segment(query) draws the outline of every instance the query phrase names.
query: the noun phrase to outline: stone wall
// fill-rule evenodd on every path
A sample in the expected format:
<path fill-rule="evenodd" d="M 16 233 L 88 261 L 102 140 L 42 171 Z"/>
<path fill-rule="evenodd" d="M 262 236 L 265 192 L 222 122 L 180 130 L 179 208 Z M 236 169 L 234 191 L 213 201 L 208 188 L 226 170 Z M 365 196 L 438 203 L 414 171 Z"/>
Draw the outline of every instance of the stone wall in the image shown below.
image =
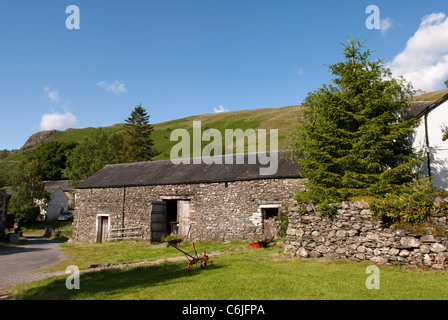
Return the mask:
<path fill-rule="evenodd" d="M 172 197 L 177 199 L 190 200 L 190 209 L 191 237 L 196 240 L 234 240 L 247 238 L 257 232 L 261 232 L 263 227 L 260 206 L 265 205 L 290 205 L 297 189 L 303 188 L 304 180 L 300 179 L 264 179 L 258 180 L 201 184 L 168 185 L 116 188 L 88 189 L 78 189 L 76 193 L 73 235 L 78 234 L 78 240 L 96 242 L 98 215 L 109 215 L 110 228 L 121 228 L 124 219 L 124 227 L 143 227 L 143 238 L 151 241 L 151 217 L 152 203 L 160 201 L 167 197 Z"/>
<path fill-rule="evenodd" d="M 308 258 L 346 259 L 356 261 L 369 260 L 377 264 L 384 265 L 396 264 L 431 267 L 435 269 L 443 269 L 448 263 L 448 237 L 437 237 L 442 229 L 446 235 L 448 228 L 446 218 L 442 213 L 433 217 L 430 226 L 426 228 L 427 232 L 420 234 L 413 233 L 385 225 L 382 221 L 374 218 L 365 201 L 359 201 L 354 203 L 344 202 L 338 205 L 337 215 L 332 219 L 325 218 L 317 212 L 312 204 L 307 205 L 306 213 L 302 214 L 297 212 L 298 202 L 289 209 L 289 223 L 285 251 L 295 256 Z"/>

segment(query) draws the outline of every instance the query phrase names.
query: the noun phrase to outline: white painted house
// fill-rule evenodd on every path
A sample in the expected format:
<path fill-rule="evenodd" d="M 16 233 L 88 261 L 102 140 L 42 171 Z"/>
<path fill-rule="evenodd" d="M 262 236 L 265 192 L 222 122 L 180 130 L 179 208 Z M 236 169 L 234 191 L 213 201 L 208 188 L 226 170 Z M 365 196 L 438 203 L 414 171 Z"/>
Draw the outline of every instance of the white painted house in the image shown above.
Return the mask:
<path fill-rule="evenodd" d="M 416 151 L 427 158 L 423 166 L 423 171 L 426 176 L 430 177 L 434 186 L 448 190 L 448 141 L 442 141 L 443 133 L 442 128 L 448 125 L 448 94 L 442 98 L 434 102 L 416 102 L 413 112 L 413 116 L 421 119 L 420 126 L 416 129 L 413 146 Z"/>
<path fill-rule="evenodd" d="M 61 214 L 69 209 L 69 205 L 73 202 L 73 196 L 70 192 L 74 188 L 67 185 L 67 181 L 62 180 L 60 181 L 45 181 L 45 189 L 50 195 L 50 200 L 47 204 L 44 200 L 35 200 L 36 204 L 40 207 L 40 214 L 44 217 L 49 220 L 54 220 L 58 218 Z"/>

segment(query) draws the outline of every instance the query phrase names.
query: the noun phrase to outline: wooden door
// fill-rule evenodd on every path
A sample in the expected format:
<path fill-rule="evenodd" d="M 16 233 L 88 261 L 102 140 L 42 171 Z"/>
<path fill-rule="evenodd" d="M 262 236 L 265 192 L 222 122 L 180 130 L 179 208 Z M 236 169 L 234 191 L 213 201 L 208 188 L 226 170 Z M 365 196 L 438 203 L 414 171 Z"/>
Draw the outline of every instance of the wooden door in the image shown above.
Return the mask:
<path fill-rule="evenodd" d="M 151 219 L 151 241 L 160 242 L 166 236 L 168 232 L 167 227 L 167 212 L 166 203 L 162 202 L 152 204 Z"/>
<path fill-rule="evenodd" d="M 109 225 L 108 217 L 106 216 L 101 216 L 99 217 L 98 226 L 98 242 L 105 243 L 107 240 L 109 228 L 108 229 Z"/>
<path fill-rule="evenodd" d="M 178 201 L 178 205 L 177 212 L 178 210 L 179 231 L 179 235 L 186 239 L 190 238 L 189 230 L 190 232 L 190 201 L 188 200 L 180 200 Z"/>

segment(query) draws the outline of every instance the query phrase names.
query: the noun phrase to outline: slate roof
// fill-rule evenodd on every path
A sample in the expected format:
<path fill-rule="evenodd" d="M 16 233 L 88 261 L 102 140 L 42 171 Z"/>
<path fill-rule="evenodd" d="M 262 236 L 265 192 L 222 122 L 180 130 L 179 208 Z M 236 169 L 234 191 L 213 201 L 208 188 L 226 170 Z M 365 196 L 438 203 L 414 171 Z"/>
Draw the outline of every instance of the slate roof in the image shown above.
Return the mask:
<path fill-rule="evenodd" d="M 419 118 L 428 113 L 439 106 L 443 103 L 448 100 L 448 94 L 436 101 L 414 101 L 412 102 L 412 106 L 409 112 L 408 117 L 409 118 Z"/>
<path fill-rule="evenodd" d="M 205 164 L 202 160 L 201 164 L 173 164 L 171 160 L 166 160 L 107 165 L 90 177 L 76 186 L 79 189 L 134 186 L 168 185 L 202 183 L 226 182 L 248 180 L 284 178 L 300 178 L 299 169 L 298 164 L 291 164 L 284 156 L 285 152 L 274 152 L 272 156 L 278 155 L 278 171 L 273 175 L 260 175 L 260 168 L 269 167 L 269 163 L 265 165 L 260 164 L 258 160 L 258 153 L 256 164 L 249 164 L 248 154 L 244 154 L 244 164 L 236 164 L 235 155 L 227 155 L 223 156 L 222 164 Z M 225 157 L 234 157 L 234 164 L 226 164 Z"/>
<path fill-rule="evenodd" d="M 74 187 L 68 185 L 68 181 L 66 180 L 59 180 L 57 181 L 45 181 L 45 191 L 49 192 L 51 194 L 57 190 L 57 189 L 61 188 L 63 192 L 68 192 L 74 189 Z"/>

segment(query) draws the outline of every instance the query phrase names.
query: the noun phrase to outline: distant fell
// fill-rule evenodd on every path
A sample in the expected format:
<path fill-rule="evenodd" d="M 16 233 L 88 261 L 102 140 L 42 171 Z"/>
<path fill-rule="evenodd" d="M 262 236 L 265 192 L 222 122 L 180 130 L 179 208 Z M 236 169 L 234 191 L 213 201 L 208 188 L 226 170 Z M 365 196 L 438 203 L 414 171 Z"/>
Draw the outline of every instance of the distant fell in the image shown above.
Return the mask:
<path fill-rule="evenodd" d="M 268 108 L 254 109 L 217 113 L 213 113 L 197 115 L 168 121 L 151 125 L 155 128 L 152 134 L 157 154 L 152 160 L 158 160 L 169 159 L 171 149 L 178 141 L 170 141 L 171 132 L 176 129 L 187 129 L 192 133 L 193 121 L 201 121 L 202 129 L 205 130 L 210 128 L 217 129 L 224 135 L 225 129 L 240 129 L 244 130 L 251 129 L 266 129 L 269 133 L 269 129 L 278 129 L 278 149 L 281 150 L 288 148 L 289 140 L 290 135 L 295 131 L 299 114 L 300 106 L 296 105 L 292 105 L 278 108 Z M 0 162 L 0 166 L 2 165 L 18 163 L 25 159 L 27 154 L 31 154 L 36 147 L 45 142 L 53 140 L 61 142 L 80 142 L 92 134 L 97 130 L 103 130 L 109 133 L 122 133 L 124 130 L 124 123 L 118 123 L 107 127 L 95 128 L 68 129 L 64 131 L 53 130 L 47 131 L 41 131 L 34 134 L 27 140 L 21 149 Z M 416 101 L 436 101 L 448 93 L 448 89 L 417 95 L 411 100 Z"/>
<path fill-rule="evenodd" d="M 30 149 L 36 146 L 49 140 L 50 137 L 55 133 L 60 132 L 57 130 L 51 130 L 47 131 L 41 131 L 36 133 L 29 137 L 27 141 L 25 143 L 20 149 L 21 150 L 25 150 Z"/>
<path fill-rule="evenodd" d="M 426 93 L 419 95 L 415 96 L 413 99 L 413 101 L 436 101 L 440 99 L 447 94 L 448 94 L 448 89 L 443 89 L 445 90 L 442 90 Z"/>
<path fill-rule="evenodd" d="M 160 123 L 152 124 L 154 129 L 152 136 L 157 154 L 152 160 L 161 160 L 170 158 L 170 149 L 179 142 L 170 140 L 172 131 L 176 129 L 187 129 L 191 134 L 193 126 L 193 121 L 201 121 L 202 130 L 211 129 L 218 129 L 224 138 L 225 129 L 241 129 L 244 131 L 248 129 L 266 129 L 268 134 L 270 129 L 278 129 L 278 135 L 279 149 L 281 150 L 288 147 L 288 138 L 297 124 L 300 106 L 293 105 L 277 108 L 267 108 L 244 110 L 219 113 L 202 114 L 168 121 Z M 32 153 L 36 147 L 43 143 L 49 141 L 68 142 L 80 142 L 93 134 L 96 130 L 102 130 L 111 133 L 120 133 L 124 132 L 124 123 L 118 123 L 107 127 L 71 129 L 63 131 L 54 130 L 48 131 L 41 131 L 34 134 L 27 140 L 23 147 L 12 155 L 6 158 L 3 164 L 10 163 L 18 163 L 25 160 L 26 156 Z"/>

